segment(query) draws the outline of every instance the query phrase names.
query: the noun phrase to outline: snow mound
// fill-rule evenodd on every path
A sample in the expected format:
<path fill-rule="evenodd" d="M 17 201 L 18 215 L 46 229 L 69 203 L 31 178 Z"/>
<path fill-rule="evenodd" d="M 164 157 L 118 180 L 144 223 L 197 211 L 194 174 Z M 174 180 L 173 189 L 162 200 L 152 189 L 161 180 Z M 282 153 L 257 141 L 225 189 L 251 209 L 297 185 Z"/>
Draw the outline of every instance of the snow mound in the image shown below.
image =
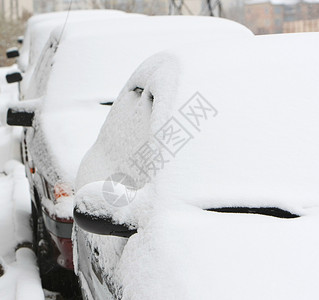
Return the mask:
<path fill-rule="evenodd" d="M 24 37 L 23 45 L 20 51 L 20 55 L 18 59 L 18 65 L 22 71 L 25 71 L 30 62 L 32 64 L 39 57 L 44 46 L 49 37 L 52 30 L 57 26 L 64 24 L 67 18 L 68 12 L 66 11 L 59 12 L 47 13 L 33 16 L 28 20 L 26 30 Z M 102 19 L 109 16 L 113 15 L 115 16 L 124 14 L 123 12 L 112 10 L 74 10 L 69 13 L 68 22 L 83 21 L 89 19 L 94 19 L 98 18 Z"/>
<path fill-rule="evenodd" d="M 138 231 L 127 240 L 114 237 L 93 235 L 75 227 L 73 239 L 79 245 L 74 254 L 81 267 L 85 258 L 81 247 L 99 250 L 98 262 L 104 273 L 108 285 L 120 299 L 293 299 L 318 299 L 319 293 L 317 282 L 319 266 L 318 252 L 319 240 L 316 230 L 319 220 L 319 138 L 319 87 L 317 81 L 319 74 L 319 33 L 252 37 L 248 39 L 229 39 L 218 43 L 208 42 L 167 51 L 147 59 L 130 78 L 108 115 L 96 142 L 82 161 L 77 179 L 76 204 L 79 210 L 96 215 L 111 215 L 116 223 L 133 224 Z M 132 202 L 122 208 L 110 205 L 104 195 L 104 182 L 112 174 L 124 173 L 136 181 L 136 195 Z M 260 215 L 210 212 L 202 209 L 239 206 L 252 207 L 277 207 L 298 214 L 299 218 L 283 219 Z M 147 169 L 149 161 L 141 155 L 147 150 L 152 163 L 157 163 L 158 170 Z"/>
<path fill-rule="evenodd" d="M 8 84 L 5 79 L 6 74 L 17 70 L 17 65 L 12 65 L 14 66 L 4 68 L 0 68 L 0 137 L 1 135 L 0 144 L 0 172 L 2 172 L 4 168 L 5 164 L 8 160 L 13 159 L 20 160 L 20 146 L 21 128 L 16 128 L 7 126 L 6 124 L 7 108 L 12 105 L 16 105 L 18 101 L 18 84 Z"/>
<path fill-rule="evenodd" d="M 145 62 L 130 79 L 112 108 L 102 128 L 97 141 L 83 160 L 78 174 L 77 187 L 96 181 L 103 181 L 112 174 L 122 172 L 136 179 L 138 189 L 147 182 L 153 183 L 161 201 L 179 200 L 203 208 L 230 206 L 275 207 L 302 213 L 303 208 L 318 206 L 319 188 L 317 183 L 319 179 L 319 134 L 318 103 L 319 89 L 316 79 L 319 75 L 319 61 L 316 51 L 319 45 L 318 33 L 253 37 L 249 39 L 228 40 L 218 43 L 200 43 L 188 49 L 184 47 L 154 56 Z M 149 179 L 132 162 L 140 155 L 139 151 L 145 144 L 157 146 L 167 163 L 157 165 L 160 169 Z M 163 137 L 163 130 L 169 127 L 179 130 L 179 143 L 177 148 Z M 145 89 L 140 96 L 132 89 L 136 86 Z M 199 116 L 192 115 L 192 108 Z"/>
<path fill-rule="evenodd" d="M 30 199 L 28 182 L 25 176 L 25 170 L 23 165 L 17 161 L 11 160 L 6 163 L 4 167 L 5 175 L 0 175 L 0 199 L 1 203 L 0 224 L 1 229 L 0 234 L 1 243 L 0 246 L 0 264 L 4 270 L 4 274 L 0 278 L 0 298 L 8 300 L 32 299 L 36 300 L 44 299 L 44 297 L 35 256 L 32 250 L 24 247 L 19 248 L 18 245 L 27 244 L 31 245 L 32 241 L 32 232 L 30 226 L 31 203 Z"/>
<path fill-rule="evenodd" d="M 218 299 L 222 300 L 231 299 L 317 299 L 319 295 L 316 280 L 319 275 L 318 271 L 319 263 L 316 250 L 319 246 L 319 239 L 312 229 L 318 227 L 318 211 L 314 214 L 299 219 L 285 220 L 257 215 L 233 214 L 221 214 L 202 211 L 193 207 L 168 205 L 164 207 L 158 207 L 147 225 L 130 238 L 124 248 L 121 259 L 115 269 L 114 273 L 122 289 L 122 299 Z M 107 256 L 104 263 L 107 267 Z"/>
<path fill-rule="evenodd" d="M 107 18 L 126 16 L 127 14 L 123 12 L 114 10 L 76 10 L 69 13 L 67 11 L 43 14 L 32 17 L 28 20 L 27 28 L 25 33 L 23 45 L 20 51 L 20 55 L 17 61 L 19 68 L 25 73 L 23 81 L 21 83 L 22 98 L 24 98 L 24 94 L 27 90 L 30 84 L 34 69 L 45 45 L 50 36 L 52 30 L 60 26 L 59 37 L 60 39 L 62 35 L 65 22 L 68 25 L 72 23 L 83 22 L 91 20 L 103 20 Z"/>
<path fill-rule="evenodd" d="M 128 78 L 145 58 L 161 50 L 192 41 L 196 42 L 205 39 L 216 41 L 237 36 L 244 38 L 252 38 L 252 33 L 242 25 L 222 19 L 205 17 L 134 17 L 130 16 L 89 22 L 80 22 L 68 24 L 58 48 L 50 48 L 51 43 L 56 43 L 60 36 L 61 28 L 55 29 L 41 56 L 33 78 L 34 85 L 28 92 L 29 97 L 44 97 L 35 119 L 36 134 L 32 143 L 33 158 L 35 163 L 50 183 L 54 185 L 59 176 L 65 181 L 74 182 L 76 174 L 82 158 L 95 141 L 106 116 L 111 107 L 98 104 L 115 100 Z"/>

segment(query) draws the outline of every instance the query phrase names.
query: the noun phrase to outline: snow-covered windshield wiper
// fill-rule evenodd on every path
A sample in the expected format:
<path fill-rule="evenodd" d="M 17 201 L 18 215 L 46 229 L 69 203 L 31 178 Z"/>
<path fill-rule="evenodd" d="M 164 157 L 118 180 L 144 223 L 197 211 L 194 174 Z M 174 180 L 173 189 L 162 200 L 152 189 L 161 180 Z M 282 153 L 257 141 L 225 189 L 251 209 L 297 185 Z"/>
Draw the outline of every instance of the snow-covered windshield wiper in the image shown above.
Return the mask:
<path fill-rule="evenodd" d="M 279 208 L 273 207 L 257 207 L 259 208 L 251 207 L 221 207 L 223 208 L 219 208 L 205 209 L 208 211 L 218 212 L 225 213 L 234 213 L 253 214 L 257 214 L 275 217 L 280 218 L 295 218 L 300 217 L 300 216 Z"/>

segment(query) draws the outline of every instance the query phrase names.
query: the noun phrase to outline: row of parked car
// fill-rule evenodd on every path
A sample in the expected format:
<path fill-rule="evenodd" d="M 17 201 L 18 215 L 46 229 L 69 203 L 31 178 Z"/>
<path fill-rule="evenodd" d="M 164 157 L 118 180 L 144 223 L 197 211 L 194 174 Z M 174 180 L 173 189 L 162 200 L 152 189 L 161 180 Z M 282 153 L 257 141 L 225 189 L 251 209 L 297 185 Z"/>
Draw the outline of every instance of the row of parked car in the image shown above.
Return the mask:
<path fill-rule="evenodd" d="M 21 49 L 9 49 L 8 57 L 17 57 L 17 70 L 7 76 L 8 82 L 19 82 L 20 99 L 7 109 L 7 124 L 23 127 L 21 153 L 30 185 L 34 239 L 34 249 L 37 254 L 43 287 L 58 290 L 71 299 L 81 297 L 77 290 L 78 279 L 83 299 L 287 299 L 299 299 L 301 291 L 306 299 L 316 299 L 317 292 L 309 278 L 302 278 L 291 257 L 296 257 L 291 246 L 298 244 L 299 256 L 308 253 L 309 247 L 318 249 L 319 241 L 315 234 L 304 237 L 303 232 L 312 228 L 319 221 L 306 210 L 318 208 L 319 146 L 318 63 L 319 37 L 318 33 L 263 36 L 255 36 L 246 27 L 225 19 L 208 17 L 164 16 L 147 16 L 108 10 L 91 10 L 53 13 L 35 16 L 29 20 Z M 318 257 L 306 272 L 318 275 Z"/>

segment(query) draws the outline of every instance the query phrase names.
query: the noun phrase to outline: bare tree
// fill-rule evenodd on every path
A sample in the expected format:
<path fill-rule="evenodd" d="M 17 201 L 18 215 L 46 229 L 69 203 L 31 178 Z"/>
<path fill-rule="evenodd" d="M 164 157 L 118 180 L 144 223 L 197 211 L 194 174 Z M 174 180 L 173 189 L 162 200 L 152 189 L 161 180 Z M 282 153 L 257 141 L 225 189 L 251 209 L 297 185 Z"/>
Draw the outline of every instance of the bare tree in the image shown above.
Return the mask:
<path fill-rule="evenodd" d="M 170 0 L 169 13 L 171 15 L 181 15 L 182 13 L 182 9 L 184 4 L 184 0 Z"/>
<path fill-rule="evenodd" d="M 88 0 L 88 4 L 93 8 L 98 9 L 117 9 L 122 10 L 128 12 L 135 12 L 135 8 L 136 0 L 92 0 Z"/>
<path fill-rule="evenodd" d="M 217 16 L 221 16 L 222 12 L 222 5 L 220 0 L 207 0 L 203 1 L 203 8 L 201 13 L 202 15 Z"/>

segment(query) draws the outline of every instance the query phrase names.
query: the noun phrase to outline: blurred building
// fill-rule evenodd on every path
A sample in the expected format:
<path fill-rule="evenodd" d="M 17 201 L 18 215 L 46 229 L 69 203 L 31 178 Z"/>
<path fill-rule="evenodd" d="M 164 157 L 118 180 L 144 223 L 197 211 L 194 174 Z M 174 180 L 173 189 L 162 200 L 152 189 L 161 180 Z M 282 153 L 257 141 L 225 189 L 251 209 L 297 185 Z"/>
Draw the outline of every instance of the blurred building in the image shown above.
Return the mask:
<path fill-rule="evenodd" d="M 290 22 L 287 22 L 283 24 L 283 31 L 284 33 L 303 32 L 319 32 L 319 19 L 314 19 L 310 20 L 302 20 Z"/>
<path fill-rule="evenodd" d="M 279 33 L 286 32 L 317 31 L 318 31 L 319 11 L 319 0 L 246 0 L 244 7 L 244 24 L 251 29 L 254 33 L 259 34 Z"/>

